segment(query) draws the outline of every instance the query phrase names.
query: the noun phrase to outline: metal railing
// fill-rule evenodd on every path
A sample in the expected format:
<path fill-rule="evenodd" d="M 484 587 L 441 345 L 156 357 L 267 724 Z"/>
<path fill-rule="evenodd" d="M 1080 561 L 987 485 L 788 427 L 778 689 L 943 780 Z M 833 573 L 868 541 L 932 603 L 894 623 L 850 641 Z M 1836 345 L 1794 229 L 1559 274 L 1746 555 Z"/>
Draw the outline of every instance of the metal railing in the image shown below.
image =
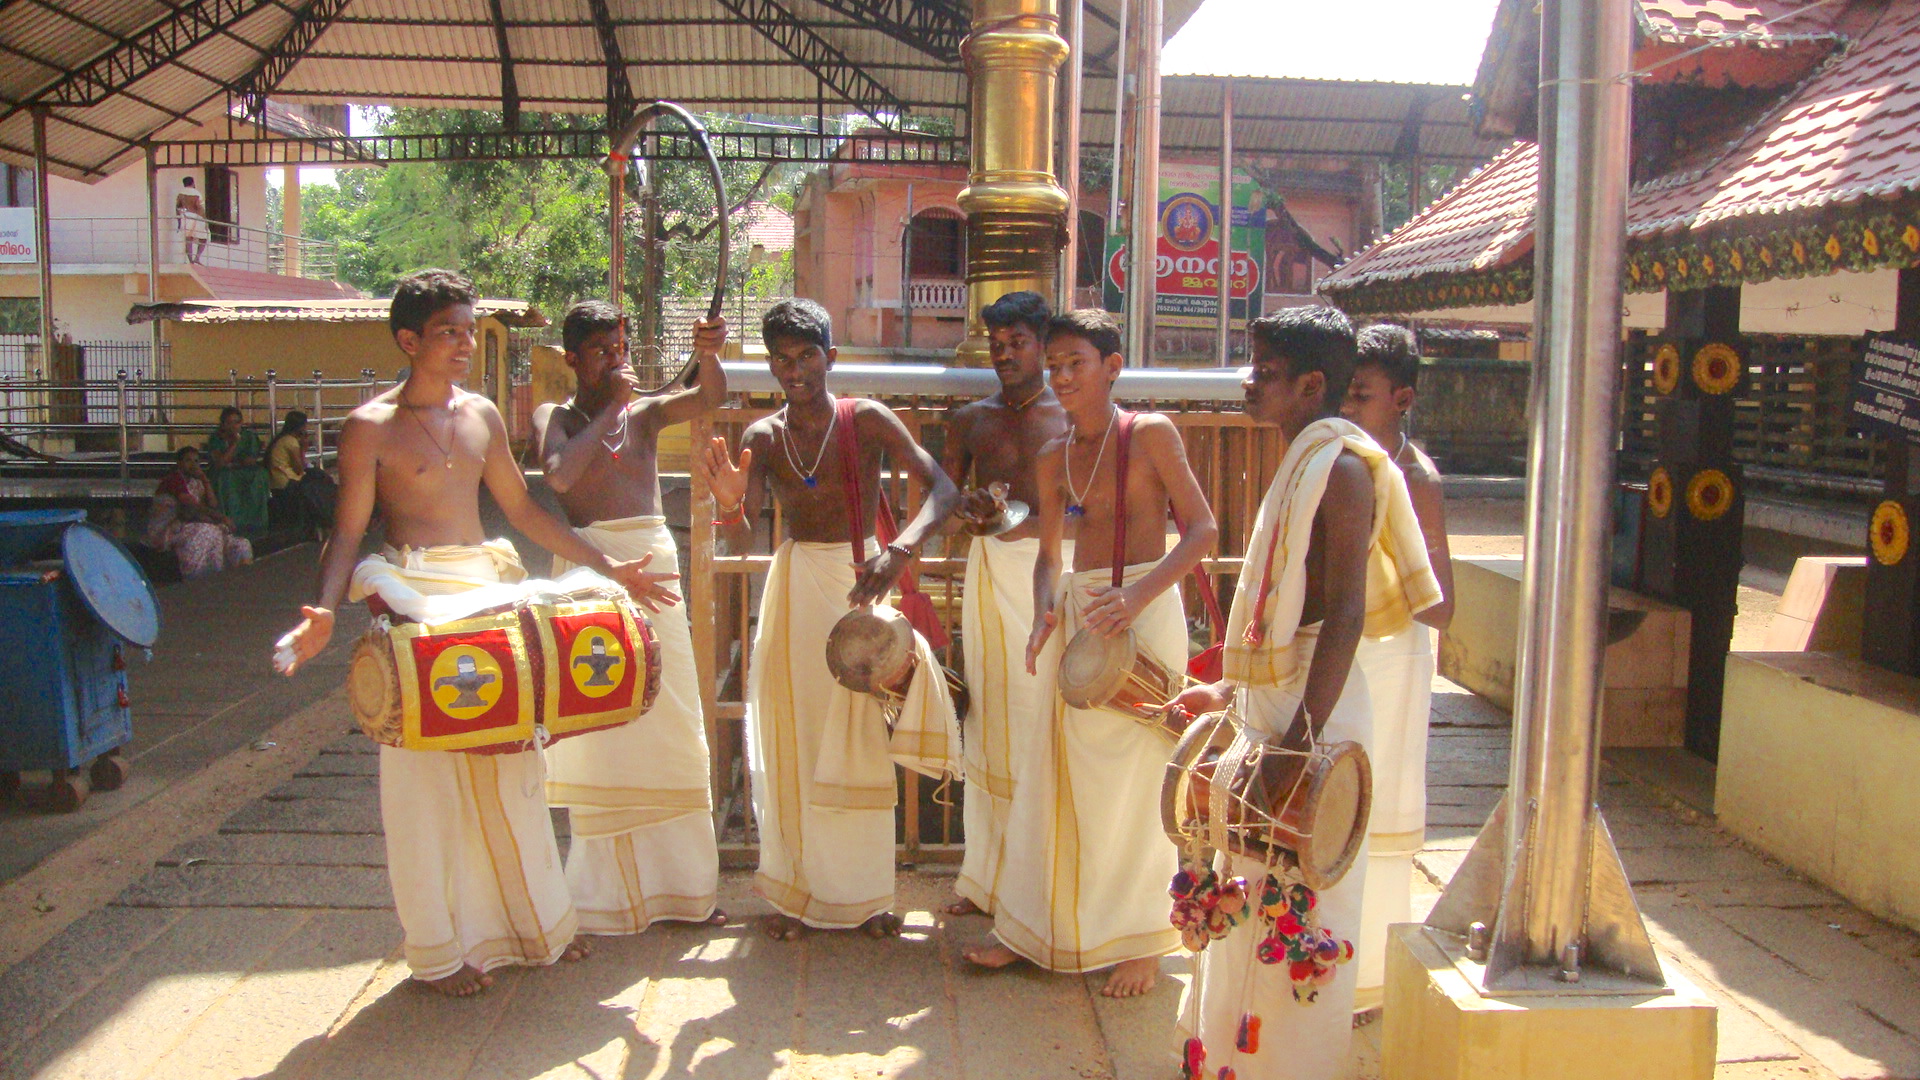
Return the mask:
<path fill-rule="evenodd" d="M 210 238 L 199 258 L 202 265 L 327 280 L 334 278 L 337 262 L 337 246 L 331 242 L 241 225 L 207 222 Z M 149 235 L 148 219 L 144 217 L 55 217 L 49 223 L 55 267 L 83 265 L 146 267 Z M 188 262 L 186 239 L 169 216 L 160 222 L 161 262 L 169 266 Z M 295 258 L 290 266 L 289 251 Z"/>
<path fill-rule="evenodd" d="M 685 580 L 709 733 L 718 822 L 724 844 L 738 857 L 754 840 L 744 748 L 745 690 L 760 579 L 772 562 L 763 542 L 748 554 L 716 553 L 710 492 L 697 475 L 692 478 L 691 534 Z M 1182 433 L 1190 462 L 1221 526 L 1216 552 L 1204 564 L 1218 589 L 1232 590 L 1260 500 L 1285 448 L 1278 430 L 1255 428 L 1240 409 L 1239 371 L 1152 371 L 1124 372 L 1115 395 L 1128 404 L 1166 412 Z M 833 369 L 834 391 L 876 398 L 892 407 L 915 439 L 938 457 L 944 448 L 944 419 L 956 408 L 999 388 L 991 370 L 904 365 L 842 364 Z M 902 769 L 898 841 L 903 861 L 957 861 L 960 854 L 961 784 L 937 798 L 933 783 Z M 694 445 L 717 433 L 736 445 L 744 427 L 783 404 L 764 364 L 728 363 L 729 403 L 693 424 Z M 920 581 L 955 640 L 943 658 L 950 667 L 961 668 L 960 609 L 968 539 L 954 533 L 931 539 L 917 564 Z M 924 496 L 919 486 L 895 471 L 884 476 L 894 505 L 910 515 Z M 1183 589 L 1191 626 L 1199 637 L 1205 618 L 1189 581 Z M 781 537 L 784 523 L 776 505 L 762 523 L 761 537 Z"/>
<path fill-rule="evenodd" d="M 62 458 L 63 467 L 113 468 L 122 482 L 128 482 L 146 436 L 164 436 L 168 448 L 202 441 L 216 428 L 221 411 L 229 407 L 240 408 L 245 425 L 261 436 L 264 450 L 285 411 L 297 408 L 307 412 L 312 439 L 306 454 L 310 465 L 325 466 L 350 411 L 393 383 L 364 368 L 357 379 L 328 379 L 317 370 L 307 379 L 284 380 L 272 369 L 262 379 L 230 372 L 227 380 L 146 379 L 120 368 L 107 380 L 77 386 L 38 377 L 0 377 L 0 433 L 35 451 Z"/>

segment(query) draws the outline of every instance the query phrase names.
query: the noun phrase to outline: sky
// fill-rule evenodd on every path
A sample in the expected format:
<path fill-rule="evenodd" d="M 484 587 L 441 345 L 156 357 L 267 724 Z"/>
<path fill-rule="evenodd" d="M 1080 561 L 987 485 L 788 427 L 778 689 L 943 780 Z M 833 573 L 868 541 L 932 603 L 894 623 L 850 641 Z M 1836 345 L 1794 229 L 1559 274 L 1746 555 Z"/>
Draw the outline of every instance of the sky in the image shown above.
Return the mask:
<path fill-rule="evenodd" d="M 1236 75 L 1450 84 L 1471 84 L 1496 6 L 1496 0 L 1361 0 L 1356 4 L 1318 0 L 1204 0 L 1199 9 L 1164 48 L 1161 66 L 1164 74 Z"/>

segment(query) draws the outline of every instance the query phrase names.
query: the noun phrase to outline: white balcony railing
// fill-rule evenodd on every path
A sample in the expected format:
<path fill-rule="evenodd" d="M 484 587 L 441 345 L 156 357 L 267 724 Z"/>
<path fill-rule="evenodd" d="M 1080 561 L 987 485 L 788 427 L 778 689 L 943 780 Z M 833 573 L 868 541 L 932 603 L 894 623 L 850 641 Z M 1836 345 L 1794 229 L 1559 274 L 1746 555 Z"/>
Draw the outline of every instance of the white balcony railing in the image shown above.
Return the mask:
<path fill-rule="evenodd" d="M 967 286 L 963 280 L 914 280 L 909 282 L 909 294 L 912 308 L 916 310 L 965 310 L 967 303 Z"/>
<path fill-rule="evenodd" d="M 199 261 L 209 266 L 329 280 L 335 276 L 337 247 L 329 242 L 243 226 L 208 223 L 209 230 L 222 240 L 209 240 Z M 101 265 L 143 267 L 147 264 L 148 223 L 145 217 L 55 217 L 50 222 L 54 266 Z M 185 239 L 170 217 L 160 222 L 160 261 L 168 266 L 188 262 Z M 289 266 L 289 251 L 296 257 Z"/>

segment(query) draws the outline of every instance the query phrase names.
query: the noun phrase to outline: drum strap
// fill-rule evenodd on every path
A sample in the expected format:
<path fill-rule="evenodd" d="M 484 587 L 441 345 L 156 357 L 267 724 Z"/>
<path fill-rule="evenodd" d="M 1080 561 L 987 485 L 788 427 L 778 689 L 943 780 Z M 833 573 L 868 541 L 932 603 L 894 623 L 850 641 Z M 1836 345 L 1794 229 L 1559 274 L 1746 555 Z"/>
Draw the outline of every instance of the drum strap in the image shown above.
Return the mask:
<path fill-rule="evenodd" d="M 1245 645 L 1258 646 L 1263 642 L 1266 634 L 1265 621 L 1266 606 L 1273 587 L 1273 562 L 1277 552 L 1278 542 L 1287 522 L 1277 520 L 1270 535 L 1263 572 L 1261 588 L 1252 613 L 1243 635 Z"/>
<path fill-rule="evenodd" d="M 842 461 L 842 467 L 849 489 L 848 507 L 850 542 L 855 564 L 860 565 L 866 561 L 864 542 L 865 530 L 863 517 L 864 501 L 861 490 L 858 443 L 855 427 L 856 399 L 841 396 L 835 402 L 835 420 Z M 909 569 L 895 581 L 902 594 L 901 610 L 911 625 L 936 649 L 944 648 L 951 642 L 929 599 L 921 593 L 910 560 Z M 878 491 L 875 534 L 881 544 L 891 544 L 898 535 L 898 528 L 883 482 Z"/>
<path fill-rule="evenodd" d="M 1122 410 L 1118 415 L 1116 427 L 1116 487 L 1112 584 L 1115 589 L 1122 588 L 1126 564 L 1127 487 L 1126 481 L 1129 464 L 1131 432 L 1138 414 Z M 1208 682 L 1219 681 L 1225 620 L 1210 579 L 1203 566 L 1196 566 L 1194 572 L 1197 590 L 1207 610 L 1212 630 L 1212 646 L 1188 663 L 1189 674 Z M 1177 530 L 1184 537 L 1187 528 L 1175 510 L 1172 516 Z"/>
<path fill-rule="evenodd" d="M 1112 553 L 1112 587 L 1117 590 L 1123 586 L 1127 557 L 1126 531 L 1127 525 L 1127 479 L 1129 464 L 1131 431 L 1137 414 L 1119 409 L 1116 427 L 1116 493 L 1114 509 L 1114 537 Z"/>

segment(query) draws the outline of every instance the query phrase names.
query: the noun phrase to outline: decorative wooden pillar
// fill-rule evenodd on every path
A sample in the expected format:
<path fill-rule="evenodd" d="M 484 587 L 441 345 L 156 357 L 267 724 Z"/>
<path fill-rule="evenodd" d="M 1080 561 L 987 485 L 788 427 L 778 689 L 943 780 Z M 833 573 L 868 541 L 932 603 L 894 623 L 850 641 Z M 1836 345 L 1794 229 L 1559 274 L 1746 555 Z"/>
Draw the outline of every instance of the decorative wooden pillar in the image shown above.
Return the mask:
<path fill-rule="evenodd" d="M 1739 333 L 1740 288 L 1730 286 L 1668 293 L 1664 336 L 1655 343 L 1653 381 L 1657 393 L 1657 462 L 1649 481 L 1642 558 L 1642 586 L 1649 592 L 1686 608 L 1691 615 L 1686 748 L 1711 760 L 1717 759 L 1722 698 L 1743 557 L 1744 475 L 1733 459 L 1735 404 L 1747 382 L 1745 350 Z"/>
<path fill-rule="evenodd" d="M 1885 493 L 1869 525 L 1867 594 L 1863 616 L 1862 657 L 1869 663 L 1903 674 L 1920 675 L 1920 558 L 1912 555 L 1912 523 L 1920 519 L 1920 447 L 1903 440 L 1879 439 L 1884 465 Z M 1910 343 L 1920 341 L 1920 267 L 1899 270 L 1894 335 Z"/>

